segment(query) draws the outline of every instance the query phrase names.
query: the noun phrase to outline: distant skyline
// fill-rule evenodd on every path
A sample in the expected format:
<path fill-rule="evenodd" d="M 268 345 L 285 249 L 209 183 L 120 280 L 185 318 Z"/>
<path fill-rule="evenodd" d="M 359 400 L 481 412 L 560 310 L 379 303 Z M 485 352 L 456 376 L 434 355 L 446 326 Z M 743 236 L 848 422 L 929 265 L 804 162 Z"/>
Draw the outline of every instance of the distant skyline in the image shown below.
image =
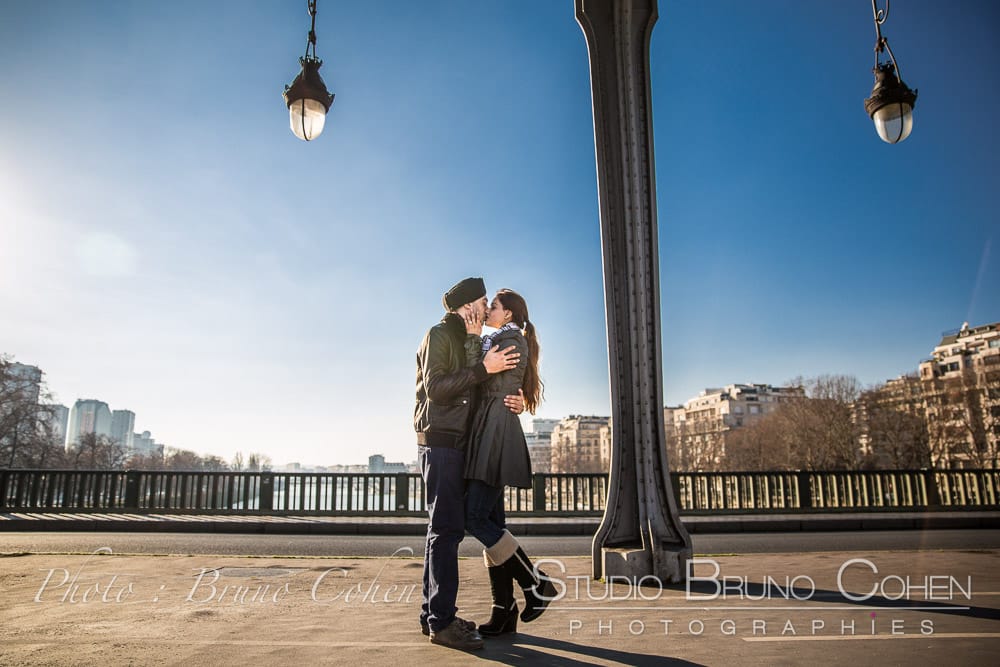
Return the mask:
<path fill-rule="evenodd" d="M 675 404 L 668 403 L 663 407 L 679 407 L 707 392 L 724 390 L 728 387 L 735 385 L 769 384 L 776 387 L 790 383 L 791 380 L 778 384 L 774 383 L 730 382 L 721 385 L 707 386 L 702 388 L 699 392 L 679 401 Z M 310 467 L 364 465 L 368 463 L 359 463 L 353 460 L 321 461 L 308 461 L 290 460 L 274 461 L 275 466 L 280 467 L 290 464 L 299 464 Z M 537 419 L 543 422 L 557 422 L 573 415 L 581 415 L 585 413 L 572 411 L 562 415 L 545 417 L 524 413 L 522 420 L 526 434 L 532 432 L 532 422 Z M 376 448 L 369 448 L 366 454 L 354 452 L 355 456 L 359 456 L 367 460 L 371 456 L 384 456 L 381 451 Z M 207 456 L 219 456 L 218 452 L 212 451 L 196 451 L 197 454 Z M 79 398 L 71 403 L 77 404 L 82 401 L 99 402 L 103 404 L 99 399 L 83 399 Z M 164 445 L 164 443 L 160 443 L 161 448 L 165 446 L 171 449 L 190 449 L 183 446 Z M 113 410 L 114 415 L 121 413 L 127 413 L 132 415 L 134 420 L 134 413 L 128 410 Z M 254 451 L 234 450 L 245 456 L 256 452 Z M 911 371 L 906 371 L 900 375 L 917 373 L 919 369 L 915 368 Z M 993 323 L 973 323 L 972 327 L 980 326 Z M 60 403 L 59 407 L 65 407 L 68 412 L 70 407 Z M 958 332 L 958 328 L 941 333 Z M 880 382 L 875 382 L 868 385 L 882 384 Z M 44 379 L 48 384 L 48 377 Z M 404 461 L 405 464 L 411 461 Z M 145 433 L 149 433 L 148 428 Z"/>
<path fill-rule="evenodd" d="M 509 286 L 524 294 L 541 338 L 546 396 L 539 417 L 610 413 L 603 286 L 587 50 L 570 1 L 318 3 L 317 52 L 335 101 L 322 136 L 307 145 L 291 135 L 281 93 L 297 72 L 309 25 L 304 2 L 9 2 L 0 25 L 0 83 L 17 94 L 0 112 L 0 351 L 43 369 L 59 403 L 90 396 L 130 410 L 166 444 L 230 459 L 236 451 L 265 453 L 277 463 L 361 462 L 372 452 L 407 463 L 416 456 L 412 427 L 414 354 L 424 331 L 441 317 L 440 294 L 463 276 L 483 275 L 490 291 Z M 917 369 L 946 330 L 1000 321 L 1000 266 L 995 255 L 1000 141 L 994 128 L 1000 7 L 989 1 L 896 0 L 884 28 L 907 84 L 919 90 L 912 136 L 894 147 L 880 141 L 862 106 L 872 87 L 873 29 L 870 4 L 662 0 L 650 47 L 658 205 L 665 403 L 676 406 L 706 388 L 736 383 L 783 384 L 795 377 L 847 373 L 869 386 Z"/>

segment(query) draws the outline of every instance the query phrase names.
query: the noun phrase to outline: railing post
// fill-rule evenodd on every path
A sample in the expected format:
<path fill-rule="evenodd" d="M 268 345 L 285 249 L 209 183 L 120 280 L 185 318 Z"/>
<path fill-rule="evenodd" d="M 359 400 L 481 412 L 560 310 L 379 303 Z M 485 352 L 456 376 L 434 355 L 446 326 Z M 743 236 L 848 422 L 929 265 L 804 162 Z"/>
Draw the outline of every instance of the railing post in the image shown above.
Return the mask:
<path fill-rule="evenodd" d="M 8 491 L 8 486 L 9 470 L 0 470 L 0 508 L 6 507 L 6 499 Z"/>
<path fill-rule="evenodd" d="M 398 473 L 395 475 L 396 483 L 395 503 L 397 512 L 405 512 L 409 510 L 409 473 Z"/>
<path fill-rule="evenodd" d="M 30 489 L 28 506 L 34 508 L 39 508 L 38 497 L 40 488 L 45 472 L 33 471 L 28 476 Z"/>
<path fill-rule="evenodd" d="M 985 477 L 985 471 L 981 469 L 975 471 L 976 481 L 978 496 L 978 505 L 981 506 L 988 504 L 988 495 Z"/>
<path fill-rule="evenodd" d="M 932 469 L 926 469 L 921 472 L 923 478 L 926 495 L 927 507 L 937 507 L 941 506 L 941 498 L 939 488 L 937 482 L 936 470 Z"/>
<path fill-rule="evenodd" d="M 813 505 L 812 490 L 809 471 L 797 471 L 798 505 L 800 509 L 811 509 Z"/>
<path fill-rule="evenodd" d="M 259 511 L 264 512 L 268 512 L 273 511 L 274 474 L 269 472 L 262 472 L 260 475 L 260 496 Z"/>
<path fill-rule="evenodd" d="M 546 480 L 543 474 L 534 474 L 532 482 L 533 499 L 532 508 L 533 512 L 545 512 L 546 508 L 546 500 L 545 496 L 546 490 Z"/>
<path fill-rule="evenodd" d="M 130 470 L 126 472 L 126 479 L 124 503 L 124 509 L 129 510 L 137 511 L 139 507 L 140 472 Z"/>

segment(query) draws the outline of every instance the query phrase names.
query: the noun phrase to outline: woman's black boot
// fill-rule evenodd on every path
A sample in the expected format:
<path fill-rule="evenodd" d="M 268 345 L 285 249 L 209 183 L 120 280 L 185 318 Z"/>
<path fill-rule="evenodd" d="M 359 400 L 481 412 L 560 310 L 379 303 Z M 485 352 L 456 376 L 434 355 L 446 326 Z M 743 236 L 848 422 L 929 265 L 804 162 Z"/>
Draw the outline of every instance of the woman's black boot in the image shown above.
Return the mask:
<path fill-rule="evenodd" d="M 530 622 L 539 617 L 558 592 L 542 571 L 536 571 L 521 547 L 518 545 L 516 552 L 504 565 L 523 590 L 525 598 L 525 607 L 520 616 L 522 622 Z"/>
<path fill-rule="evenodd" d="M 479 625 L 478 630 L 482 636 L 495 636 L 516 631 L 518 616 L 518 610 L 513 593 L 513 580 L 510 574 L 501 566 L 488 567 L 492 599 L 492 607 L 490 620 L 486 623 Z"/>
<path fill-rule="evenodd" d="M 520 616 L 522 622 L 529 622 L 541 615 L 549 603 L 557 594 L 555 587 L 542 571 L 536 572 L 530 561 L 517 541 L 508 531 L 504 530 L 502 536 L 495 544 L 484 551 L 484 558 L 491 571 L 495 568 L 503 570 L 507 577 L 516 580 L 525 594 L 525 607 Z"/>

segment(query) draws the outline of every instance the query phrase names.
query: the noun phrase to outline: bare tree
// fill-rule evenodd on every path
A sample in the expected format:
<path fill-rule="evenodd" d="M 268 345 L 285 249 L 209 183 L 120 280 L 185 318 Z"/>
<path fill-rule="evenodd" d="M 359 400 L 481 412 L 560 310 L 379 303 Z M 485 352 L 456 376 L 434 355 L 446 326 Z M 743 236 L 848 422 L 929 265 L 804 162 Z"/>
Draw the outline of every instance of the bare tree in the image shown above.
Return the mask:
<path fill-rule="evenodd" d="M 797 383 L 805 387 L 806 397 L 789 400 L 777 413 L 785 422 L 792 463 L 799 468 L 818 470 L 857 469 L 865 467 L 866 461 L 858 443 L 858 434 L 853 415 L 853 404 L 860 394 L 860 384 L 854 376 L 836 375 L 824 375 Z"/>
<path fill-rule="evenodd" d="M 208 471 L 217 472 L 230 470 L 230 468 L 226 461 L 221 457 L 214 455 L 209 455 L 202 457 L 202 469 Z"/>
<path fill-rule="evenodd" d="M 827 374 L 801 381 L 793 382 L 791 386 L 801 386 L 805 388 L 807 396 L 816 399 L 832 400 L 844 404 L 849 404 L 853 402 L 859 397 L 862 387 L 857 378 L 853 376 L 834 374 Z"/>
<path fill-rule="evenodd" d="M 722 469 L 726 444 L 726 435 L 723 430 L 723 422 L 713 414 L 706 414 L 689 414 L 683 419 L 669 425 L 666 429 L 666 443 L 668 459 L 675 470 L 688 471 L 717 471 Z"/>
<path fill-rule="evenodd" d="M 133 470 L 160 470 L 164 468 L 164 459 L 162 450 L 158 450 L 146 453 L 132 453 L 128 458 L 126 462 L 126 468 Z"/>
<path fill-rule="evenodd" d="M 40 416 L 36 425 L 37 429 L 28 446 L 20 449 L 18 460 L 18 465 L 26 468 L 45 469 L 51 469 L 65 467 L 67 463 L 66 449 L 53 424 L 51 406 L 41 406 Z"/>
<path fill-rule="evenodd" d="M 181 471 L 198 471 L 203 469 L 203 460 L 199 455 L 192 451 L 174 448 L 169 448 L 164 455 L 164 468 L 168 470 Z"/>
<path fill-rule="evenodd" d="M 252 471 L 270 471 L 272 468 L 272 462 L 271 458 L 263 454 L 253 452 L 248 455 L 247 462 L 247 470 Z"/>
<path fill-rule="evenodd" d="M 72 466 L 77 469 L 114 470 L 123 469 L 126 458 L 124 448 L 107 436 L 95 433 L 86 433 L 79 436 L 76 442 L 72 445 L 67 454 L 69 460 Z"/>
<path fill-rule="evenodd" d="M 932 454 L 930 446 L 930 433 L 921 383 L 917 376 L 907 376 L 875 387 L 863 393 L 858 402 L 857 414 L 865 437 L 867 449 L 875 462 L 894 469 L 923 468 L 932 466 Z"/>
<path fill-rule="evenodd" d="M 174 448 L 169 448 L 165 453 L 162 467 L 167 470 L 182 471 L 225 471 L 231 469 L 224 459 L 218 456 L 212 455 L 203 456 L 189 450 Z"/>
<path fill-rule="evenodd" d="M 237 452 L 234 456 L 229 468 L 235 471 L 249 471 L 253 472 L 266 471 L 270 471 L 273 466 L 272 459 L 263 453 L 251 452 L 244 457 L 243 452 Z"/>
<path fill-rule="evenodd" d="M 26 378 L 18 374 L 13 358 L 0 354 L 0 467 L 54 467 L 62 464 L 62 445 L 58 442 L 54 421 L 54 407 L 51 403 L 51 396 L 41 375 L 37 378 Z"/>
<path fill-rule="evenodd" d="M 688 449 L 684 445 L 684 436 L 686 432 L 686 425 L 683 421 L 679 423 L 671 426 L 666 433 L 666 444 L 668 459 L 671 464 L 671 468 L 677 471 L 694 471 Z"/>
<path fill-rule="evenodd" d="M 726 469 L 754 471 L 793 469 L 797 467 L 792 460 L 791 451 L 794 440 L 788 431 L 788 423 L 779 410 L 766 415 L 759 420 L 746 426 L 735 429 L 727 434 L 725 464 Z"/>
<path fill-rule="evenodd" d="M 756 423 L 727 432 L 725 467 L 732 470 L 803 469 L 821 470 L 858 469 L 865 467 L 870 463 L 860 448 L 853 412 L 854 403 L 860 394 L 860 385 L 855 377 L 842 375 L 826 375 L 808 379 L 796 378 L 786 384 L 805 388 L 805 395 L 784 400 Z"/>
<path fill-rule="evenodd" d="M 930 418 L 930 437 L 935 458 L 938 464 L 947 466 L 964 463 L 972 467 L 996 468 L 1000 462 L 1000 383 L 1000 373 L 994 372 L 977 374 L 973 368 L 966 368 L 955 376 L 928 380 L 924 384 Z"/>
<path fill-rule="evenodd" d="M 931 454 L 927 421 L 925 416 L 885 405 L 873 405 L 868 409 L 867 424 L 871 452 L 876 459 L 885 461 L 888 467 L 895 469 L 909 469 L 931 467 Z"/>

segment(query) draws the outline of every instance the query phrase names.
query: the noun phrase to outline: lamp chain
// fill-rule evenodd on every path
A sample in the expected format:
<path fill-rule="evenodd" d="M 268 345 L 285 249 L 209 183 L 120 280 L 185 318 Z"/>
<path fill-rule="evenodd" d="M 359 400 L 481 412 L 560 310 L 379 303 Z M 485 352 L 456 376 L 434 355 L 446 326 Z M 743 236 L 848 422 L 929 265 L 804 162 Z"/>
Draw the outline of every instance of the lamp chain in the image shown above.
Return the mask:
<path fill-rule="evenodd" d="M 310 60 L 310 47 L 312 51 L 311 59 L 316 59 L 316 35 L 315 30 L 317 7 L 317 0 L 307 0 L 308 12 L 311 18 L 311 27 L 308 35 L 308 39 L 306 49 L 305 58 Z"/>

